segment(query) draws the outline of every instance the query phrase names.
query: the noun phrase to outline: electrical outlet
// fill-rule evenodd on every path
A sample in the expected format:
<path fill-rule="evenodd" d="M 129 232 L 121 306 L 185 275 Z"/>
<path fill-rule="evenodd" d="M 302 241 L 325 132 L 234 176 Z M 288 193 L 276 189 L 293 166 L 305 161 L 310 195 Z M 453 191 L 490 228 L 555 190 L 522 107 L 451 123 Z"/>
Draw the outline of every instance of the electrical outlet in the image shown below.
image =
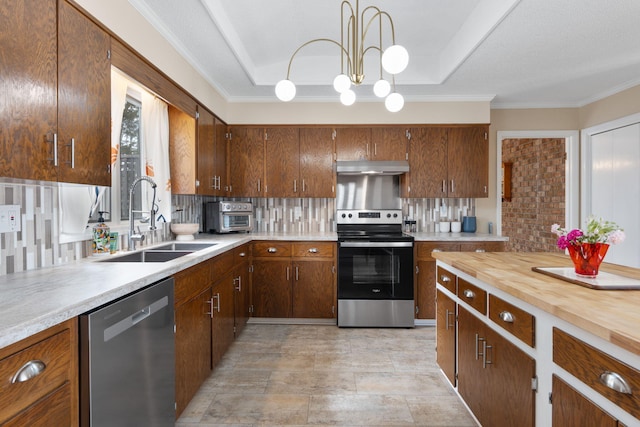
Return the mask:
<path fill-rule="evenodd" d="M 20 205 L 0 205 L 0 233 L 21 231 L 21 224 Z"/>

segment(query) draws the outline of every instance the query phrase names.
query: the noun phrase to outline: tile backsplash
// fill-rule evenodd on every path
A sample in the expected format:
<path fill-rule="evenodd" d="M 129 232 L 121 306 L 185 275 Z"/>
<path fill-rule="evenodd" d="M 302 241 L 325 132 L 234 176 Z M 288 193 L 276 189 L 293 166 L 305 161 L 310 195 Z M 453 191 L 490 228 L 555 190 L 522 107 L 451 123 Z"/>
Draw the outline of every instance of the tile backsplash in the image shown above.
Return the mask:
<path fill-rule="evenodd" d="M 0 204 L 13 204 L 21 206 L 21 232 L 0 233 L 0 276 L 13 273 L 68 263 L 91 255 L 91 241 L 87 240 L 65 243 L 60 243 L 58 184 L 5 180 L 0 182 Z M 250 199 L 243 198 L 234 200 L 252 201 L 254 208 L 254 232 L 287 232 L 300 234 L 335 231 L 335 199 L 323 198 L 315 199 L 256 198 Z M 438 221 L 443 218 L 454 220 L 475 211 L 475 199 L 403 199 L 403 216 L 417 221 L 417 231 L 433 232 Z M 217 200 L 216 198 L 186 195 L 173 195 L 172 200 L 172 222 L 197 222 L 203 225 L 202 207 L 204 202 Z M 159 230 L 147 233 L 147 244 L 171 238 L 167 224 L 158 224 Z M 119 247 L 126 248 L 127 236 L 120 232 Z"/>

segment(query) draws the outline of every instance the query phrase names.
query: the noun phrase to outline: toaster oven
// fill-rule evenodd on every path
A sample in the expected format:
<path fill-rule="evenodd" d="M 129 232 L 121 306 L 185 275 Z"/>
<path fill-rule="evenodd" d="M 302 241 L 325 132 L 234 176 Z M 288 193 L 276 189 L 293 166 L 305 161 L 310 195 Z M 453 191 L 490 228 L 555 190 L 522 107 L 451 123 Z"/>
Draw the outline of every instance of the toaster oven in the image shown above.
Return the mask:
<path fill-rule="evenodd" d="M 213 202 L 205 202 L 204 209 L 204 227 L 206 232 L 212 233 L 249 232 L 253 229 L 253 210 L 252 203 L 248 202 L 224 201 L 217 201 Z"/>

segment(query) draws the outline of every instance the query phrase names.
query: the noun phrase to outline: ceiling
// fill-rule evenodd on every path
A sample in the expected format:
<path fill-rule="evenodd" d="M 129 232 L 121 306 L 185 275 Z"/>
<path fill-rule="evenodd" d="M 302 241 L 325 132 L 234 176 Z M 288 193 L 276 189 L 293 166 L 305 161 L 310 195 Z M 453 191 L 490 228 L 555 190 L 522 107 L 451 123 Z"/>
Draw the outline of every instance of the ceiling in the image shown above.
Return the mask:
<path fill-rule="evenodd" d="M 360 9 L 373 5 L 389 13 L 394 22 L 396 42 L 408 49 L 410 60 L 407 69 L 395 77 L 396 89 L 409 102 L 452 100 L 491 100 L 492 108 L 525 108 L 578 107 L 640 83 L 640 0 L 603 1 L 597 0 L 361 0 Z M 129 0 L 210 83 L 230 102 L 275 102 L 274 85 L 286 76 L 290 57 L 297 48 L 311 39 L 320 38 L 340 39 L 340 0 Z M 297 85 L 297 96 L 293 102 L 338 102 L 338 95 L 332 87 L 333 78 L 340 72 L 338 47 L 330 42 L 309 44 L 297 54 L 292 64 L 290 78 Z M 372 50 L 365 59 L 365 82 L 356 89 L 358 100 L 373 100 L 372 85 L 379 77 L 378 54 Z M 378 37 L 377 26 L 367 35 L 367 45 L 375 43 Z M 383 39 L 390 38 L 387 26 L 383 31 Z"/>

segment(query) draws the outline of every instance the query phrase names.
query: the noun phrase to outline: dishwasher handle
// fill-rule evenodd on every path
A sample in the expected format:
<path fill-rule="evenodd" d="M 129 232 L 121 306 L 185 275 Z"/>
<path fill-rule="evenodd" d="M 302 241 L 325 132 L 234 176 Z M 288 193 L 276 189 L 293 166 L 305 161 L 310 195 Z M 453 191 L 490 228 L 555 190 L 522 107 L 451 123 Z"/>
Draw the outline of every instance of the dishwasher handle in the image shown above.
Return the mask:
<path fill-rule="evenodd" d="M 121 334 L 155 313 L 168 306 L 168 296 L 164 296 L 149 305 L 125 318 L 104 329 L 103 333 L 105 342 L 110 340 Z"/>

